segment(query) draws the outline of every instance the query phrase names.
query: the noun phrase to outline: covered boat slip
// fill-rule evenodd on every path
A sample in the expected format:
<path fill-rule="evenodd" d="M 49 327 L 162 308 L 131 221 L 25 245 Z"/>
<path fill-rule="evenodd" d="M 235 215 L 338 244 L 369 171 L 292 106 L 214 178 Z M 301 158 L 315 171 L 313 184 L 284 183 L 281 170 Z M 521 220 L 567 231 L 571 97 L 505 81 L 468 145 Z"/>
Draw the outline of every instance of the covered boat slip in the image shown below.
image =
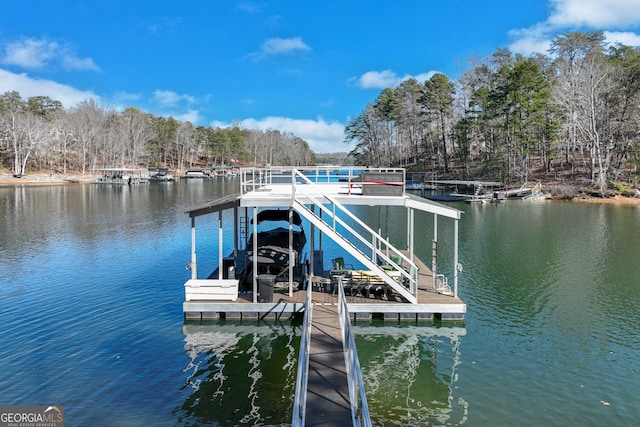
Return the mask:
<path fill-rule="evenodd" d="M 348 310 L 354 318 L 366 318 L 378 313 L 386 319 L 425 319 L 462 320 L 467 307 L 458 296 L 458 222 L 461 211 L 406 193 L 404 170 L 357 167 L 333 167 L 299 168 L 271 167 L 240 169 L 241 192 L 188 210 L 192 226 L 191 277 L 185 284 L 186 297 L 183 307 L 186 319 L 219 318 L 278 318 L 304 311 L 304 288 L 313 286 L 313 303 L 336 304 L 335 283 L 341 279 L 347 292 Z M 347 206 L 397 206 L 406 210 L 407 226 L 406 241 L 399 250 L 350 211 Z M 218 213 L 218 267 L 204 279 L 199 279 L 196 240 L 196 218 Z M 289 219 L 289 245 L 271 251 L 279 256 L 278 260 L 265 258 L 264 247 L 253 236 L 259 236 L 258 225 L 261 212 L 278 210 Z M 437 260 L 438 218 L 453 221 L 453 274 L 451 287 L 447 277 L 438 273 Z M 431 269 L 413 254 L 415 216 L 433 214 L 433 248 Z M 298 218 L 306 219 L 310 229 L 304 257 L 295 245 L 293 228 Z M 342 257 L 347 253 L 359 264 L 357 269 L 326 268 L 331 262 Z M 332 239 L 343 253 L 323 253 L 323 241 L 326 237 Z M 290 255 L 276 275 L 269 268 L 270 263 L 281 262 L 282 251 Z M 233 210 L 233 223 L 223 223 L 223 211 Z M 233 252 L 224 254 L 224 242 L 233 242 Z"/>
<path fill-rule="evenodd" d="M 101 184 L 114 184 L 127 185 L 145 183 L 149 183 L 149 171 L 146 169 L 113 167 L 105 167 L 101 168 L 93 168 L 93 175 L 101 175 L 93 182 Z"/>
<path fill-rule="evenodd" d="M 454 297 L 441 294 L 430 288 L 430 277 L 425 277 L 428 283 L 420 287 L 417 304 L 410 304 L 393 294 L 386 300 L 361 293 L 346 296 L 350 318 L 354 321 L 365 321 L 378 316 L 386 321 L 430 321 L 438 318 L 444 321 L 462 321 L 466 312 L 466 306 L 459 297 Z M 239 320 L 271 320 L 288 319 L 305 310 L 305 290 L 296 290 L 291 297 L 288 293 L 274 292 L 273 301 L 268 303 L 252 303 L 250 293 L 240 293 L 235 301 L 215 301 L 193 300 L 182 303 L 186 320 L 216 320 L 220 318 Z M 337 305 L 338 299 L 337 294 L 324 277 L 312 278 L 312 300 L 314 305 Z"/>

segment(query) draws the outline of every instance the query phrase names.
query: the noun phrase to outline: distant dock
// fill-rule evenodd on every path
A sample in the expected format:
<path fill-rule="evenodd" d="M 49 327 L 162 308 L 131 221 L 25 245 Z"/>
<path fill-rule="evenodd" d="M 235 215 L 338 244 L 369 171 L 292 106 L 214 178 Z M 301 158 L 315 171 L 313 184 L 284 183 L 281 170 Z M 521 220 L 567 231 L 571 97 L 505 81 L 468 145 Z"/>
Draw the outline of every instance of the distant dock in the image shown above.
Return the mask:
<path fill-rule="evenodd" d="M 513 198 L 529 197 L 541 192 L 541 183 L 533 184 L 526 183 L 520 187 L 512 188 L 505 188 L 505 184 L 497 181 L 473 180 L 448 180 L 426 179 L 422 181 L 407 181 L 406 188 L 407 190 L 416 192 L 427 199 L 440 202 L 451 202 L 462 201 L 474 203 L 475 202 L 486 202 L 490 201 L 497 202 Z"/>

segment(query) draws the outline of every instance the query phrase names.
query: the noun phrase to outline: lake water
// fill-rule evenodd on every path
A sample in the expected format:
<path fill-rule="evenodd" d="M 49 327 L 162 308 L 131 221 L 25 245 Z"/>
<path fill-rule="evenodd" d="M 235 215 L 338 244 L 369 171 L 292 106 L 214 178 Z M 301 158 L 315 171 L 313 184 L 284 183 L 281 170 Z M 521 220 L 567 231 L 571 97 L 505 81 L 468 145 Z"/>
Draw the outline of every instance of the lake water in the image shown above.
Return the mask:
<path fill-rule="evenodd" d="M 196 181 L 132 186 L 85 185 L 0 187 L 0 405 L 62 405 L 68 426 L 278 425 L 290 422 L 300 330 L 300 321 L 185 323 L 182 315 L 183 284 L 190 276 L 184 267 L 190 256 L 190 223 L 185 209 L 238 190 L 231 180 Z M 435 323 L 390 325 L 376 321 L 356 324 L 357 343 L 374 425 L 380 425 L 567 426 L 634 425 L 640 417 L 640 310 L 640 209 L 635 207 L 512 201 L 495 205 L 455 205 L 465 212 L 460 223 L 460 295 L 469 306 L 465 321 L 451 325 Z M 376 222 L 393 239 L 403 240 L 405 227 L 402 213 L 362 207 L 358 214 Z M 200 244 L 199 260 L 217 248 L 215 228 L 204 224 L 198 231 Z M 418 223 L 417 254 L 428 260 L 432 226 L 428 219 Z M 451 223 L 439 221 L 441 259 L 450 259 L 451 248 L 445 243 Z M 199 265 L 202 273 L 216 266 Z"/>

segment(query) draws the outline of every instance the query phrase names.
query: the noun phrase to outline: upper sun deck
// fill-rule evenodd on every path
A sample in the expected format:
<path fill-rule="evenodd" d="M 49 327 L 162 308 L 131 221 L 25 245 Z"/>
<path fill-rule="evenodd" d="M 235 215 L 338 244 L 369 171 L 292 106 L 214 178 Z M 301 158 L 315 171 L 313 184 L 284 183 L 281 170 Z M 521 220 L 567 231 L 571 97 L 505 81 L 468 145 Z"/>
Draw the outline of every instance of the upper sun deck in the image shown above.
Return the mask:
<path fill-rule="evenodd" d="M 242 206 L 278 206 L 287 205 L 294 198 L 305 204 L 327 203 L 329 198 L 344 205 L 395 206 L 409 207 L 456 219 L 460 219 L 460 211 L 405 192 L 406 173 L 404 168 L 376 168 L 360 166 L 327 166 L 305 167 L 286 167 L 274 166 L 270 167 L 242 168 L 240 173 L 241 185 L 240 202 Z"/>

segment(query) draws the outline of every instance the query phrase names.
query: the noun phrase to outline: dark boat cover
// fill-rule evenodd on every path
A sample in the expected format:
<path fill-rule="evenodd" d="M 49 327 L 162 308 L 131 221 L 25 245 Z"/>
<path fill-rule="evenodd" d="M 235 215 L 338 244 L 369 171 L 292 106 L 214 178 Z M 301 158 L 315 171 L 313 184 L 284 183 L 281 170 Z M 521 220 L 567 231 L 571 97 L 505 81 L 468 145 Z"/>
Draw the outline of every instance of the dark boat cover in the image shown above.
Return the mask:
<path fill-rule="evenodd" d="M 289 221 L 289 210 L 272 209 L 270 210 L 266 210 L 259 212 L 257 216 L 257 220 L 258 224 L 259 224 L 265 221 Z M 300 215 L 296 211 L 292 211 L 292 222 L 294 225 L 301 226 L 302 222 Z"/>

